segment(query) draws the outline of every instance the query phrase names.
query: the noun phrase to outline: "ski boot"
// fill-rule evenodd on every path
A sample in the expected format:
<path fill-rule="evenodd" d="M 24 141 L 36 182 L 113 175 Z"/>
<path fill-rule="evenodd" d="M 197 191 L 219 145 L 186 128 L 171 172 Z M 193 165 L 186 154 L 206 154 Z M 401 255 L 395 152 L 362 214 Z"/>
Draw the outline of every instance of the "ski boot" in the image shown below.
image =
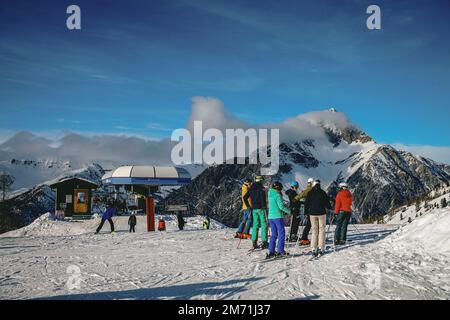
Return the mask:
<path fill-rule="evenodd" d="M 289 256 L 290 254 L 288 252 L 284 251 L 280 253 L 276 253 L 276 256 L 279 257 Z"/>
<path fill-rule="evenodd" d="M 320 257 L 324 255 L 325 253 L 325 251 L 320 248 L 318 248 L 317 253 L 318 256 Z"/>
<path fill-rule="evenodd" d="M 317 250 L 312 250 L 312 252 L 311 252 L 313 257 L 316 258 L 314 257 L 318 257 L 318 253 Z"/>
<path fill-rule="evenodd" d="M 237 238 L 240 239 L 238 238 L 242 239 L 242 234 L 238 232 L 237 231 L 234 237 L 235 238 Z"/>
<path fill-rule="evenodd" d="M 306 239 L 307 240 L 300 240 L 300 246 L 305 246 L 310 245 L 310 240 Z"/>
<path fill-rule="evenodd" d="M 258 247 L 257 240 L 255 240 L 251 243 L 253 244 L 253 249 L 255 249 L 253 250 L 258 249 Z"/>
<path fill-rule="evenodd" d="M 261 249 L 267 249 L 268 247 L 268 242 L 267 241 L 263 241 L 261 247 Z"/>
<path fill-rule="evenodd" d="M 266 255 L 266 259 L 271 259 L 276 257 L 276 253 L 267 253 Z"/>

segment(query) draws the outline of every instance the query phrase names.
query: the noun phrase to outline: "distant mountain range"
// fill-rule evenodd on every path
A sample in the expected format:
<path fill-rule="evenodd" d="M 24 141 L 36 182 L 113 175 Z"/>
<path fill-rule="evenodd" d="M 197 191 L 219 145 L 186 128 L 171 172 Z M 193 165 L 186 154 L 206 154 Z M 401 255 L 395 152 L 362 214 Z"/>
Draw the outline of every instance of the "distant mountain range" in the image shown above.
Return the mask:
<path fill-rule="evenodd" d="M 297 180 L 303 189 L 309 176 L 321 180 L 324 188 L 333 199 L 336 195 L 339 182 L 347 182 L 354 196 L 354 208 L 358 218 L 367 221 L 386 214 L 390 210 L 438 187 L 450 184 L 450 166 L 421 157 L 417 157 L 407 151 L 400 151 L 389 145 L 378 144 L 367 134 L 351 124 L 340 129 L 332 123 L 317 123 L 327 137 L 327 141 L 317 141 L 310 139 L 280 143 L 280 170 L 276 175 L 268 178 L 267 182 L 278 180 L 283 183 L 285 190 L 289 187 L 289 181 Z M 241 207 L 240 190 L 244 179 L 259 174 L 260 166 L 251 164 L 241 165 L 222 164 L 205 169 L 191 184 L 172 192 L 167 198 L 168 203 L 192 203 L 197 214 L 207 213 L 219 221 L 232 226 L 237 226 L 240 216 L 239 212 Z"/>
<path fill-rule="evenodd" d="M 348 121 L 337 121 L 343 116 L 332 109 L 321 112 L 318 119 L 308 119 L 308 129 L 300 132 L 292 131 L 287 135 L 281 135 L 280 152 L 280 166 L 277 174 L 266 179 L 267 183 L 278 180 L 287 188 L 291 181 L 296 180 L 303 189 L 309 176 L 321 180 L 323 186 L 332 198 L 336 194 L 338 183 L 346 181 L 354 195 L 354 208 L 358 218 L 368 220 L 384 215 L 392 209 L 436 188 L 450 183 L 450 166 L 438 163 L 430 159 L 415 156 L 408 152 L 398 150 L 391 146 L 377 143 L 367 134 Z M 47 185 L 50 180 L 74 176 L 79 176 L 100 183 L 105 168 L 98 164 L 82 164 L 76 161 L 47 159 L 43 160 L 15 158 L 5 160 L 5 156 L 13 156 L 18 144 L 21 150 L 32 150 L 33 146 L 37 143 L 49 148 L 49 143 L 29 134 L 21 133 L 0 146 L 2 158 L 0 162 L 0 170 L 15 177 L 14 190 L 7 201 L 0 204 L 0 232 L 24 226 L 40 215 L 54 208 L 54 195 Z M 221 164 L 212 166 L 191 165 L 187 167 L 194 179 L 192 183 L 177 189 L 163 192 L 166 203 L 177 204 L 189 204 L 197 214 L 207 213 L 217 220 L 229 226 L 236 226 L 239 220 L 241 207 L 240 190 L 243 179 L 259 175 L 260 165 L 248 164 L 240 165 Z M 134 158 L 129 161 L 144 162 L 143 158 Z M 289 122 L 284 128 L 297 127 Z M 314 132 L 310 137 L 306 137 L 308 132 Z M 40 147 L 38 154 L 43 153 Z"/>

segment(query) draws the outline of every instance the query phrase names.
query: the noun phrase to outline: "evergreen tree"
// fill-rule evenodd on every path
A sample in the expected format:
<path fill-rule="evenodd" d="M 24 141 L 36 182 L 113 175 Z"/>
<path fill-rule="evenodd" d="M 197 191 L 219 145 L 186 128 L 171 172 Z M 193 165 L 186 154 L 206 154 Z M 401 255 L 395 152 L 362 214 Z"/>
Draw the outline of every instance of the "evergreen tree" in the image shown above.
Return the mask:
<path fill-rule="evenodd" d="M 415 204 L 415 209 L 417 213 L 420 209 L 420 202 L 418 199 Z"/>
<path fill-rule="evenodd" d="M 441 208 L 446 208 L 448 204 L 446 198 L 442 198 L 441 201 Z"/>
<path fill-rule="evenodd" d="M 4 201 L 6 197 L 6 192 L 9 191 L 11 186 L 14 182 L 14 178 L 10 175 L 4 172 L 1 172 L 0 175 L 0 189 L 2 192 L 2 200 Z"/>

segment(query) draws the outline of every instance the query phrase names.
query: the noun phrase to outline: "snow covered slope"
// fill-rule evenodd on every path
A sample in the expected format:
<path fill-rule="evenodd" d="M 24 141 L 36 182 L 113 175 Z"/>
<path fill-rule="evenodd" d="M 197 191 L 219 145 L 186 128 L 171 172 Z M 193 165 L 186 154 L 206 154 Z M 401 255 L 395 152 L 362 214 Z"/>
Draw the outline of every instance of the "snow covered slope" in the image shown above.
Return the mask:
<path fill-rule="evenodd" d="M 436 208 L 442 208 L 442 202 L 444 198 L 450 208 L 450 188 L 446 187 L 442 187 L 432 191 L 428 194 L 421 197 L 421 199 L 416 200 L 413 204 L 400 207 L 394 210 L 389 214 L 384 217 L 385 223 L 394 224 L 406 224 L 420 217 L 429 213 L 433 213 Z"/>
<path fill-rule="evenodd" d="M 79 222 L 90 226 L 78 235 L 70 234 L 61 235 L 56 229 L 48 228 L 45 236 L 30 230 L 25 238 L 9 233 L 0 237 L 0 299 L 26 299 L 33 298 L 56 299 L 337 299 L 450 299 L 449 209 L 439 209 L 408 224 L 395 233 L 397 226 L 381 224 L 349 226 L 349 243 L 335 251 L 331 251 L 317 260 L 311 260 L 305 248 L 294 248 L 288 244 L 287 250 L 300 255 L 268 262 L 263 259 L 264 252 L 247 253 L 252 242 L 243 239 L 238 249 L 233 229 L 200 230 L 196 228 L 177 232 L 169 222 L 169 231 L 148 233 L 139 228 L 134 235 L 122 230 L 114 234 L 108 233 L 108 223 L 101 234 L 96 235 L 92 232 L 98 221 Z M 79 268 L 79 287 L 70 289 L 70 268 Z M 326 237 L 331 240 L 332 229 Z M 117 222 L 121 230 L 124 222 Z M 43 224 L 44 219 L 36 224 Z"/>
<path fill-rule="evenodd" d="M 422 248 L 429 254 L 444 254 L 450 257 L 450 208 L 445 208 L 443 209 L 433 209 L 425 215 L 419 217 L 410 223 L 403 226 L 390 240 L 399 250 L 405 251 L 414 248 Z"/>

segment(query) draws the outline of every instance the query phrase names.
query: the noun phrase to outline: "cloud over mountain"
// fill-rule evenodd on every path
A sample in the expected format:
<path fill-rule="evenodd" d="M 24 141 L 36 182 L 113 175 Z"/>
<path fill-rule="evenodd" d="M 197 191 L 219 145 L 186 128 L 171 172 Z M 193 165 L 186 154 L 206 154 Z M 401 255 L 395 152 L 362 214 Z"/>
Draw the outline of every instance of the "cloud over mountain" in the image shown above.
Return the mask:
<path fill-rule="evenodd" d="M 136 136 L 103 134 L 87 135 L 81 133 L 67 132 L 62 137 L 53 139 L 45 137 L 37 133 L 23 131 L 15 134 L 0 145 L 0 160 L 11 160 L 12 158 L 37 160 L 42 159 L 69 160 L 75 164 L 85 164 L 95 162 L 108 165 L 132 164 L 151 164 L 167 165 L 171 164 L 170 156 L 172 148 L 175 142 L 170 141 L 170 137 L 159 140 L 151 140 Z M 203 130 L 210 128 L 216 128 L 221 130 L 239 128 L 280 128 L 280 141 L 300 141 L 308 138 L 315 140 L 319 143 L 328 143 L 329 137 L 325 134 L 324 127 L 333 130 L 342 130 L 349 127 L 355 127 L 344 113 L 328 110 L 310 112 L 286 119 L 278 123 L 255 125 L 242 120 L 228 112 L 223 102 L 217 98 L 197 96 L 192 98 L 192 112 L 186 124 L 187 130 L 192 130 L 192 125 L 195 120 L 203 121 Z M 421 146 L 405 146 L 406 149 L 441 161 L 450 162 L 449 148 L 441 148 Z"/>

